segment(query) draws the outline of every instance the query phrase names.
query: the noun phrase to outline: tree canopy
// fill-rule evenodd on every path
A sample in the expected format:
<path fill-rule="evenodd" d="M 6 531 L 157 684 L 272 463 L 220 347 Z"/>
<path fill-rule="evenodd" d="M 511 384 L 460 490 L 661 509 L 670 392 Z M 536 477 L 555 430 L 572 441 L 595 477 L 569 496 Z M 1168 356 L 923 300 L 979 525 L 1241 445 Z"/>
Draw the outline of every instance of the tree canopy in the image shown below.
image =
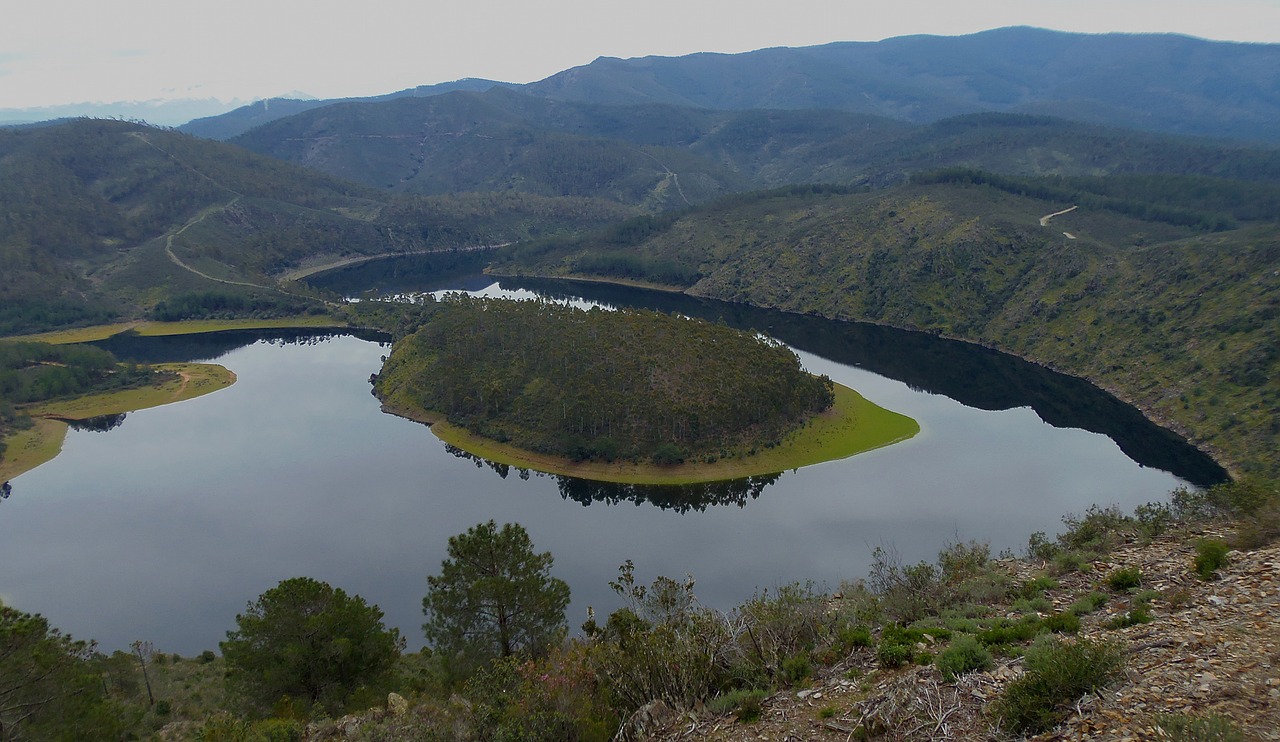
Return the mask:
<path fill-rule="evenodd" d="M 246 612 L 236 617 L 237 630 L 227 632 L 227 640 L 220 644 L 226 662 L 228 687 L 252 708 L 265 709 L 285 698 L 332 713 L 343 711 L 354 694 L 363 687 L 376 688 L 389 680 L 404 644 L 397 629 L 383 626 L 381 609 L 356 595 L 349 596 L 342 590 L 313 579 L 301 577 L 284 580 L 248 605 Z"/>
<path fill-rule="evenodd" d="M 46 618 L 0 604 L 0 740 L 101 740 L 122 739 L 124 726 L 120 712 L 105 696 L 102 678 L 94 666 L 95 646 L 92 642 L 78 641 L 50 626 Z"/>
<path fill-rule="evenodd" d="M 724 457 L 775 444 L 786 434 L 833 403 L 831 380 L 806 374 L 795 354 L 777 341 L 700 320 L 635 310 L 584 310 L 545 301 L 488 300 L 453 295 L 428 308 L 425 326 L 398 343 L 375 383 L 375 392 L 394 409 L 432 411 L 477 434 L 528 450 L 575 459 L 651 461 L 671 465 L 695 457 Z"/>
<path fill-rule="evenodd" d="M 495 657 L 524 653 L 540 653 L 562 636 L 565 624 L 565 613 L 571 595 L 567 583 L 550 575 L 553 558 L 550 552 L 536 553 L 527 531 L 518 524 L 504 524 L 500 529 L 492 519 L 448 539 L 448 558 L 442 562 L 440 574 L 428 576 L 428 591 L 423 600 L 425 636 L 436 651 L 461 659 L 464 666 Z"/>

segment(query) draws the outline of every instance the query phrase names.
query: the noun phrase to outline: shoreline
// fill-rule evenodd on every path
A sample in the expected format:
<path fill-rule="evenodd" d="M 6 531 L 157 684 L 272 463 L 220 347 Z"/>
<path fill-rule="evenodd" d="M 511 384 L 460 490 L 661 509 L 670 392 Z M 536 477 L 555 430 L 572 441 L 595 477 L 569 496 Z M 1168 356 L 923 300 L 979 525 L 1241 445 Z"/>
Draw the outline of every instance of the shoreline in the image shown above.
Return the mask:
<path fill-rule="evenodd" d="M 851 388 L 835 383 L 836 400 L 831 408 L 808 419 L 803 426 L 789 433 L 779 445 L 752 455 L 715 461 L 662 466 L 650 463 L 584 461 L 579 463 L 563 457 L 530 451 L 479 436 L 448 422 L 444 416 L 427 410 L 415 410 L 383 402 L 383 412 L 427 425 L 437 438 L 468 453 L 496 463 L 551 474 L 619 484 L 661 485 L 695 484 L 771 474 L 841 459 L 908 440 L 919 433 L 921 427 L 914 419 L 876 405 Z"/>
<path fill-rule="evenodd" d="M 10 434 L 5 440 L 7 446 L 4 458 L 0 460 L 0 482 L 8 481 L 55 459 L 62 449 L 70 423 L 107 415 L 124 414 L 184 401 L 207 395 L 230 386 L 236 382 L 236 374 L 219 364 L 167 363 L 153 365 L 154 369 L 174 372 L 178 378 L 147 386 L 87 395 L 70 399 L 34 403 L 21 409 L 32 418 L 33 427 Z"/>

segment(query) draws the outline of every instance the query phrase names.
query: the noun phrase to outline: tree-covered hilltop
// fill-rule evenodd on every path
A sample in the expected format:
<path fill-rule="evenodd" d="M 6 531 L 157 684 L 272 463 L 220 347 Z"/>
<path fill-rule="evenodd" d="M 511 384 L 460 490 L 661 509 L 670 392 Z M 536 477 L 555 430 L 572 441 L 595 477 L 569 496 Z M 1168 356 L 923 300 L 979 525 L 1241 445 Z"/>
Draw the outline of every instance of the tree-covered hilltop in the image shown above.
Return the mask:
<path fill-rule="evenodd" d="M 775 341 L 698 320 L 639 311 L 582 310 L 550 302 L 494 300 L 452 296 L 431 305 L 424 326 L 398 342 L 375 382 L 375 393 L 394 411 L 439 416 L 479 435 L 523 449 L 573 459 L 627 460 L 671 464 L 693 458 L 712 460 L 771 446 L 814 414 L 831 406 L 834 398 L 831 380 L 806 374 L 794 353 Z"/>

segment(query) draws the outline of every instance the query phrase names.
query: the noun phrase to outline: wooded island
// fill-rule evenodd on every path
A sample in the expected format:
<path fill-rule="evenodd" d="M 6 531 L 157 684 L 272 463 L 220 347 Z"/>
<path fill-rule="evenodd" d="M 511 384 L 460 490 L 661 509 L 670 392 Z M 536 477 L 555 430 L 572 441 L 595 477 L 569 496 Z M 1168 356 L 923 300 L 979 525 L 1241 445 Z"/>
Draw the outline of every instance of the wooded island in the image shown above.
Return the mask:
<path fill-rule="evenodd" d="M 451 296 L 429 305 L 424 325 L 398 342 L 373 384 L 387 411 L 431 424 L 440 438 L 479 455 L 541 470 L 622 481 L 697 480 L 775 471 L 846 456 L 912 436 L 919 428 L 911 419 L 875 407 L 853 392 L 804 371 L 796 354 L 776 340 L 681 316 L 631 310 L 580 309 L 546 301 L 514 301 Z M 877 438 L 869 444 L 864 425 L 874 428 Z M 783 458 L 774 455 L 779 447 L 789 449 Z"/>

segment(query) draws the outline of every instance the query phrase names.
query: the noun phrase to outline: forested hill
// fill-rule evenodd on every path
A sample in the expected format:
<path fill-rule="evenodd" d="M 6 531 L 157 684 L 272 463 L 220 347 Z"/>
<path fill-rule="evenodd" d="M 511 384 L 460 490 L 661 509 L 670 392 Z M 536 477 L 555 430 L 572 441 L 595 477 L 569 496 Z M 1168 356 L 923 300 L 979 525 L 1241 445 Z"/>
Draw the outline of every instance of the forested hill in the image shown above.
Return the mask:
<path fill-rule="evenodd" d="M 918 122 L 929 122 L 960 114 L 989 111 L 1047 114 L 1083 121 L 1178 134 L 1236 138 L 1280 144 L 1280 44 L 1237 44 L 1164 34 L 1077 34 L 1022 27 L 998 29 L 960 37 L 907 36 L 866 43 L 845 42 L 813 47 L 765 49 L 741 54 L 695 54 L 681 57 L 603 58 L 526 86 L 524 91 L 558 99 L 600 103 L 656 102 L 719 109 L 840 109 Z"/>
<path fill-rule="evenodd" d="M 552 302 L 492 300 L 456 296 L 430 305 L 422 328 L 397 342 L 374 387 L 388 408 L 404 414 L 425 411 L 482 436 L 530 451 L 571 459 L 619 460 L 667 464 L 741 456 L 775 444 L 809 417 L 830 407 L 834 400 L 831 380 L 805 374 L 796 355 L 779 342 L 704 321 L 638 310 L 583 310 Z"/>
<path fill-rule="evenodd" d="M 76 120 L 53 126 L 0 130 L 0 335 L 138 313 L 166 298 L 200 296 L 206 306 L 256 307 L 263 311 L 293 311 L 309 303 L 296 289 L 280 291 L 274 275 L 305 260 L 423 249 L 441 249 L 507 242 L 535 234 L 576 229 L 622 218 L 633 213 L 616 205 L 576 199 L 551 200 L 519 195 L 392 199 L 382 192 L 249 152 L 243 148 L 125 122 L 97 120 Z"/>
<path fill-rule="evenodd" d="M 1151 195 L 1140 179 L 1006 179 L 960 171 L 933 177 L 934 182 L 868 193 L 799 188 L 737 197 L 680 214 L 644 218 L 577 240 L 548 241 L 516 247 L 495 269 L 501 273 L 576 275 L 659 283 L 706 296 L 843 319 L 867 320 L 978 341 L 1095 381 L 1206 448 L 1232 469 L 1277 474 L 1280 440 L 1280 275 L 1280 231 L 1274 221 L 1280 195 L 1273 186 L 1248 187 L 1249 198 L 1225 197 L 1241 184 L 1199 179 L 1168 183 Z M 1216 202 L 1222 211 L 1194 214 L 1189 206 Z"/>
<path fill-rule="evenodd" d="M 901 181 L 906 174 L 948 166 L 965 166 L 1012 174 L 1095 175 L 1109 173 L 1149 173 L 1216 176 L 1280 182 L 1280 152 L 1102 127 L 1042 116 L 975 114 L 919 125 L 866 114 L 828 110 L 715 111 L 659 104 L 609 105 L 561 102 L 494 88 L 488 92 L 341 104 L 311 110 L 260 126 L 233 140 L 249 149 L 385 190 L 416 193 L 510 190 L 548 196 L 567 195 L 607 199 L 655 211 L 703 202 L 728 192 L 812 182 L 879 185 Z"/>

